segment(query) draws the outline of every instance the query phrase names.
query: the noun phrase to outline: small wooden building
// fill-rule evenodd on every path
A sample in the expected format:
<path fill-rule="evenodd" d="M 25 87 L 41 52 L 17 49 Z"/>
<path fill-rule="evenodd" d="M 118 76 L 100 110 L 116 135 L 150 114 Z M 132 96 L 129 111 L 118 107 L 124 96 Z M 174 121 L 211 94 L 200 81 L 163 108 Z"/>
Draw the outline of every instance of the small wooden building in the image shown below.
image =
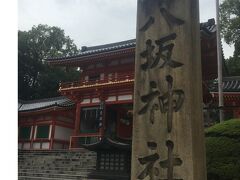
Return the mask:
<path fill-rule="evenodd" d="M 43 149 L 47 150 L 52 149 L 69 149 L 69 141 L 72 134 L 74 128 L 75 116 L 75 104 L 65 97 L 56 97 L 58 98 L 53 98 L 31 101 L 19 101 L 18 108 L 18 114 L 19 118 L 18 123 L 18 149 L 32 149 L 36 150 Z"/>
<path fill-rule="evenodd" d="M 224 105 L 224 109 L 223 107 L 225 119 L 236 118 L 240 118 L 240 76 L 234 76 L 232 77 L 224 77 L 223 80 L 223 91 Z M 213 99 L 212 100 L 213 107 L 218 105 L 218 85 L 217 81 L 214 81 L 210 87 L 210 91 Z"/>

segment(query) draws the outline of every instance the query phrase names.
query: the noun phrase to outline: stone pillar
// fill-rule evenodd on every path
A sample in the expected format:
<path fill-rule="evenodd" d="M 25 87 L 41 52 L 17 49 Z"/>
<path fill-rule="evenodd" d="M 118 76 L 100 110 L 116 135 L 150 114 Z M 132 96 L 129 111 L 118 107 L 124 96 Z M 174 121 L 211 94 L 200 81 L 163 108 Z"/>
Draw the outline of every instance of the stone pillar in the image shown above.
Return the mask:
<path fill-rule="evenodd" d="M 203 129 L 201 69 L 200 40 L 199 7 L 198 0 L 138 0 L 137 27 L 137 35 L 135 69 L 134 108 L 134 116 L 133 133 L 131 179 L 134 180 L 138 179 L 167 180 L 181 179 L 186 180 L 206 180 L 205 153 L 204 133 Z"/>

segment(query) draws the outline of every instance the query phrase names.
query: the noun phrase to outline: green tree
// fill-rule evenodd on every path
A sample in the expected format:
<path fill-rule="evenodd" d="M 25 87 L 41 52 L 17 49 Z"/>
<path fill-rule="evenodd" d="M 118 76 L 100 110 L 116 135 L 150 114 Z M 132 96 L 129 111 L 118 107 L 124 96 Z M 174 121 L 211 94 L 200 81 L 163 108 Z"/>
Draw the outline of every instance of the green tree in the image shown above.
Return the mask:
<path fill-rule="evenodd" d="M 238 0 L 224 0 L 222 4 L 220 6 L 221 28 L 221 32 L 226 43 L 230 45 L 234 45 L 235 50 L 233 56 L 226 60 L 226 64 L 227 64 L 230 75 L 240 75 L 240 1 Z"/>
<path fill-rule="evenodd" d="M 69 36 L 65 36 L 64 30 L 57 27 L 51 27 L 47 25 L 39 25 L 37 26 L 33 26 L 31 30 L 27 31 L 18 31 L 18 88 L 19 98 L 27 100 L 41 98 L 45 98 L 49 97 L 58 96 L 57 90 L 58 88 L 58 84 L 60 81 L 75 80 L 79 77 L 79 72 L 75 69 L 71 69 L 66 73 L 65 68 L 61 67 L 50 67 L 46 64 L 42 63 L 44 59 L 52 57 L 69 56 L 77 54 L 79 51 L 73 41 Z"/>

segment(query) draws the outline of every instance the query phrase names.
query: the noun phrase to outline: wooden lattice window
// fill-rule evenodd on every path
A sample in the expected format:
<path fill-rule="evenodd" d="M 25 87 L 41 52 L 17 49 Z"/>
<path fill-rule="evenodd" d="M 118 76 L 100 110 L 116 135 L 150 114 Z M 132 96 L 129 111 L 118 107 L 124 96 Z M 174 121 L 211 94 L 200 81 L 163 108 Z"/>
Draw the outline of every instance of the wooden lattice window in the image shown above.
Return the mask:
<path fill-rule="evenodd" d="M 123 171 L 125 172 L 129 170 L 130 157 L 129 155 L 125 153 L 115 152 L 99 152 L 98 155 L 98 170 L 111 171 Z"/>
<path fill-rule="evenodd" d="M 97 107 L 92 107 L 82 108 L 81 110 L 80 127 L 80 132 L 83 133 L 97 133 L 99 129 L 99 115 L 98 110 L 99 112 L 99 106 L 95 106 Z"/>
<path fill-rule="evenodd" d="M 49 125 L 40 125 L 42 126 L 38 126 L 37 129 L 36 138 L 49 138 L 49 129 L 50 129 Z"/>
<path fill-rule="evenodd" d="M 30 139 L 31 133 L 31 126 L 27 126 L 25 127 L 20 127 L 19 132 L 19 139 Z"/>

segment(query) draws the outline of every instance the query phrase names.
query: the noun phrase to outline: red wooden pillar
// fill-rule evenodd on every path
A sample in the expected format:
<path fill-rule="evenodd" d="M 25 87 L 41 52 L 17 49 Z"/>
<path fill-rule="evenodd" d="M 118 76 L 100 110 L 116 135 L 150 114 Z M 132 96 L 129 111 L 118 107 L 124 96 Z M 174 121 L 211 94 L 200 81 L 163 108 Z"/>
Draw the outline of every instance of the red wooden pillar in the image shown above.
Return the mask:
<path fill-rule="evenodd" d="M 75 123 L 74 134 L 72 134 L 76 136 L 79 132 L 80 126 L 80 117 L 81 109 L 81 105 L 82 104 L 78 103 L 76 109 L 76 116 Z"/>
<path fill-rule="evenodd" d="M 51 132 L 50 141 L 50 145 L 49 149 L 51 150 L 53 148 L 54 138 L 55 131 L 56 119 L 56 114 L 53 114 L 53 119 Z"/>
<path fill-rule="evenodd" d="M 33 144 L 35 132 L 36 127 L 36 123 L 34 121 L 34 124 L 32 126 L 32 131 L 30 143 L 30 149 L 33 149 Z"/>
<path fill-rule="evenodd" d="M 106 127 L 106 97 L 102 97 L 104 96 L 100 97 L 100 101 L 102 101 L 104 105 L 103 116 L 102 122 L 102 126 L 99 131 L 100 131 L 100 134 L 103 138 Z"/>

